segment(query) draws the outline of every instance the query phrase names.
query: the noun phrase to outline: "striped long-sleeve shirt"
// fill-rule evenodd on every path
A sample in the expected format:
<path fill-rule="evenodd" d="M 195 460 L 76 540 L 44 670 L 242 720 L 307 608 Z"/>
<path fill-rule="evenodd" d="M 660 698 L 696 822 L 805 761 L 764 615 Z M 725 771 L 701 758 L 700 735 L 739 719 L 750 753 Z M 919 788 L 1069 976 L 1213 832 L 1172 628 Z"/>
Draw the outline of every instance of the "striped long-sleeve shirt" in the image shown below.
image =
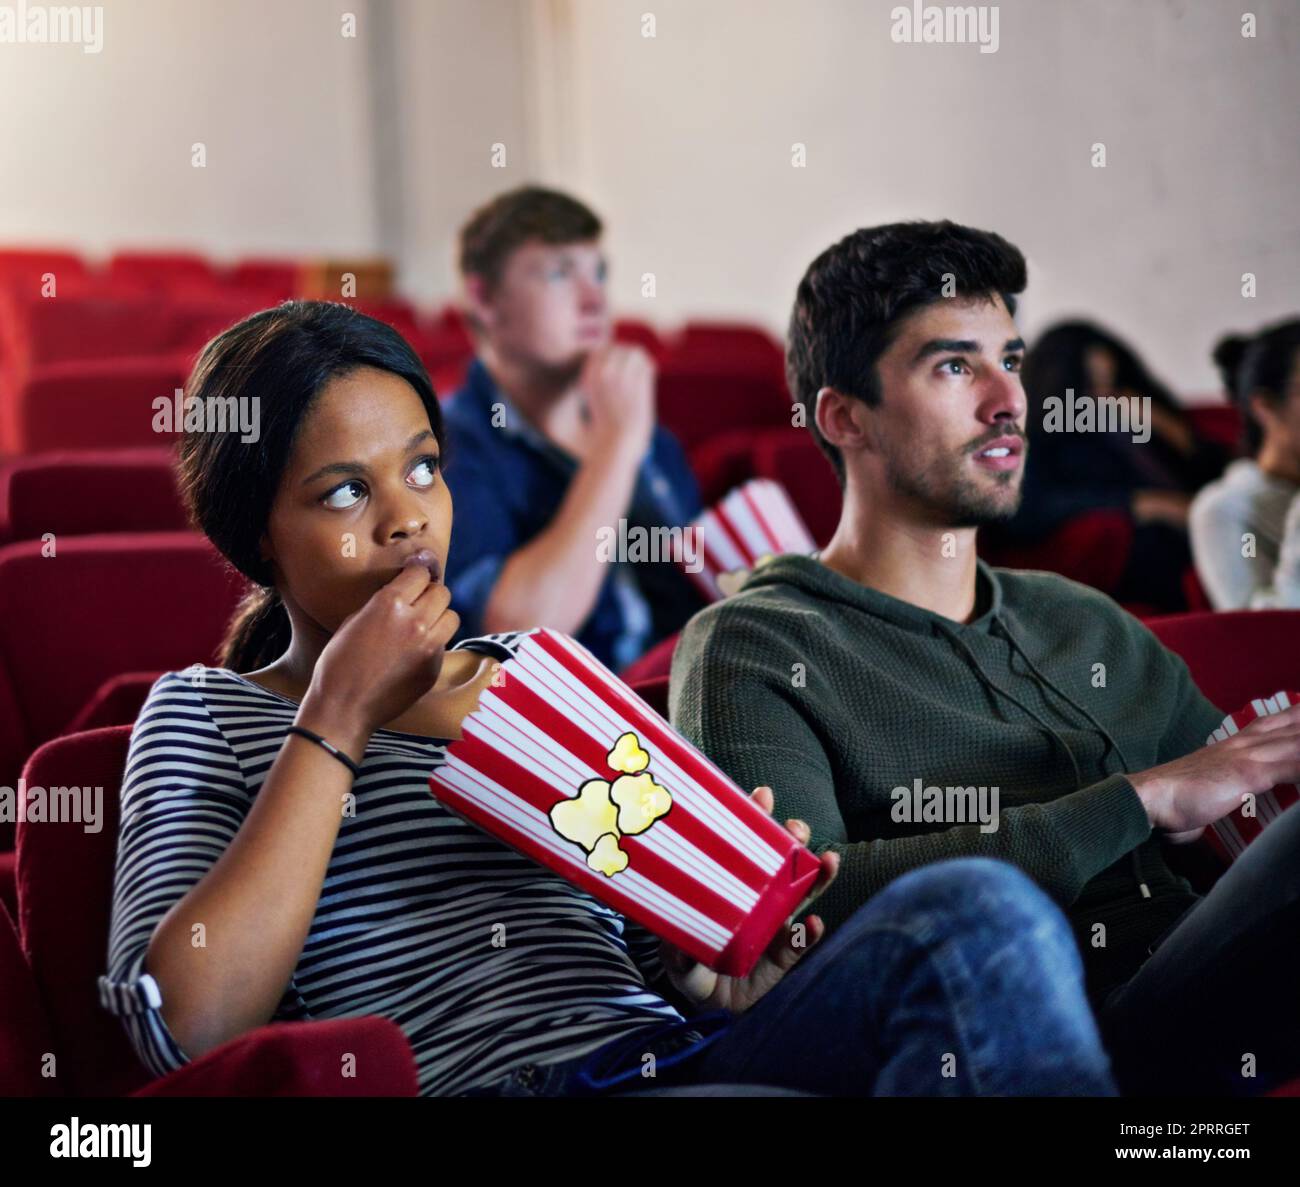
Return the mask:
<path fill-rule="evenodd" d="M 682 1019 L 677 1010 L 649 986 L 662 975 L 655 938 L 623 916 L 444 809 L 429 792 L 428 773 L 443 761 L 443 742 L 380 728 L 373 734 L 353 787 L 355 811 L 344 813 L 305 946 L 272 1021 L 378 1015 L 398 1023 L 412 1044 L 422 1095 L 449 1095 L 493 1081 L 525 1063 L 546 1064 L 576 1057 L 635 1030 Z M 99 981 L 101 1003 L 119 1017 L 145 1066 L 161 1076 L 189 1060 L 162 1019 L 160 988 L 144 967 L 148 944 L 159 921 L 212 867 L 240 828 L 294 721 L 298 705 L 225 669 L 207 668 L 163 675 L 153 687 L 134 729 L 123 784 L 107 973 Z M 457 645 L 508 659 L 517 636 L 496 634 Z"/>

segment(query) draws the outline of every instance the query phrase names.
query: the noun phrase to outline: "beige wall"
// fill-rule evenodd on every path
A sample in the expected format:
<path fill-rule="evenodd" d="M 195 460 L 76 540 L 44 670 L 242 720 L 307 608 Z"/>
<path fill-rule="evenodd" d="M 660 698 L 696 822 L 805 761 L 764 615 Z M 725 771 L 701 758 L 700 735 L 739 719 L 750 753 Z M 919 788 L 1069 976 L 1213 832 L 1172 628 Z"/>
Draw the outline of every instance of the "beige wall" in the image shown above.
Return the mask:
<path fill-rule="evenodd" d="M 127 244 L 197 245 L 215 254 L 315 250 L 327 245 L 350 251 L 372 250 L 375 236 L 367 62 L 364 42 L 341 37 L 340 11 L 355 11 L 364 25 L 369 0 L 270 0 L 107 0 L 102 52 L 88 55 L 78 46 L 0 44 L 0 238 L 71 242 L 92 253 Z M 206 168 L 191 166 L 191 145 L 206 144 Z"/>
<path fill-rule="evenodd" d="M 888 0 L 571 0 L 576 38 L 578 168 L 572 180 L 612 217 L 618 296 L 666 319 L 692 312 L 746 315 L 781 329 L 799 276 L 814 254 L 853 227 L 897 219 L 948 217 L 999 231 L 1020 245 L 1031 261 L 1031 283 L 1021 319 L 1030 331 L 1059 316 L 1080 313 L 1102 318 L 1133 338 L 1159 372 L 1185 393 L 1215 389 L 1207 348 L 1218 331 L 1300 310 L 1300 167 L 1293 126 L 1300 109 L 1300 6 L 1292 0 L 1010 0 L 999 5 L 999 50 L 983 55 L 976 46 L 895 44 Z M 644 270 L 656 273 L 658 298 L 641 303 L 636 281 Z M 1258 14 L 1258 38 L 1240 37 L 1241 11 Z M 1242 300 L 1240 276 L 1258 273 L 1258 297 Z M 807 144 L 807 168 L 790 167 L 793 142 Z M 1106 144 L 1107 168 L 1090 167 L 1091 144 Z M 642 12 L 658 19 L 655 39 L 640 36 Z"/>
<path fill-rule="evenodd" d="M 800 272 L 815 253 L 852 227 L 896 218 L 945 216 L 1000 230 L 1030 256 L 1031 284 L 1022 319 L 1030 332 L 1067 313 L 1097 316 L 1132 337 L 1162 375 L 1184 392 L 1214 388 L 1207 345 L 1226 326 L 1250 326 L 1300 307 L 1295 116 L 1300 109 L 1300 6 L 1292 0 L 1009 0 L 999 5 L 999 47 L 894 44 L 887 0 L 112 0 L 107 0 L 104 52 L 90 56 L 71 46 L 0 46 L 0 238 L 70 241 L 93 253 L 140 241 L 195 244 L 213 253 L 386 250 L 399 258 L 408 290 L 430 300 L 452 287 L 452 235 L 470 209 L 489 194 L 533 177 L 572 187 L 608 218 L 616 297 L 623 311 L 669 324 L 691 313 L 755 318 L 780 331 Z M 340 13 L 357 13 L 359 38 L 340 37 Z M 1258 37 L 1240 37 L 1241 10 L 1258 14 Z M 1240 274 L 1258 274 L 1258 298 L 1240 297 Z M 208 168 L 190 167 L 190 144 L 207 143 Z M 1107 168 L 1090 167 L 1093 142 L 1106 143 Z M 658 295 L 642 299 L 639 277 L 653 271 Z M 793 143 L 807 145 L 807 168 L 791 168 Z M 492 144 L 506 145 L 508 168 L 491 167 Z M 642 37 L 642 14 L 654 14 L 657 37 Z"/>

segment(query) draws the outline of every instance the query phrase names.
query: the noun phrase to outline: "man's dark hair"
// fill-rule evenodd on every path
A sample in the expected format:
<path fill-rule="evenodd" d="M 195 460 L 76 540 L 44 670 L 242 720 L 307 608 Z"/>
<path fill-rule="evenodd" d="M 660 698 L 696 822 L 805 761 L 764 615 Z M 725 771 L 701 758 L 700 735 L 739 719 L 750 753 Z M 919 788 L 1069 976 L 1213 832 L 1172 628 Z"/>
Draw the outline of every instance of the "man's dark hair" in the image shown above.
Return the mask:
<path fill-rule="evenodd" d="M 490 289 L 496 284 L 511 253 L 525 242 L 536 240 L 551 245 L 563 245 L 596 239 L 601 234 L 602 224 L 598 216 L 581 202 L 561 192 L 536 186 L 524 186 L 497 196 L 474 213 L 459 232 L 459 265 L 462 275 L 482 275 Z"/>
<path fill-rule="evenodd" d="M 788 331 L 786 363 L 787 380 L 793 401 L 803 407 L 808 428 L 833 467 L 842 488 L 846 480 L 841 452 L 823 438 L 815 423 L 816 394 L 826 385 L 874 406 L 880 402 L 881 392 L 875 364 L 892 342 L 896 326 L 915 310 L 948 297 L 1000 297 L 1014 316 L 1015 298 L 1026 286 L 1026 264 L 1020 251 L 1000 236 L 946 221 L 916 221 L 859 229 L 830 247 L 812 262 L 799 285 Z"/>

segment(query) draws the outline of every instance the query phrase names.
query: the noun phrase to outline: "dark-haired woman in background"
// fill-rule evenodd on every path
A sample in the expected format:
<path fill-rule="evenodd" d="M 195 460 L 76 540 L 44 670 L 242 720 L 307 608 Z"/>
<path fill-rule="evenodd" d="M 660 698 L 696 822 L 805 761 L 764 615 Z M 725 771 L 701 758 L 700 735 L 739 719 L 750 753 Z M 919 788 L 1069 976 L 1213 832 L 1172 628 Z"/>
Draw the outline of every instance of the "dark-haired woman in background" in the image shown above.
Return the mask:
<path fill-rule="evenodd" d="M 1121 601 L 1146 603 L 1165 611 L 1186 608 L 1182 577 L 1191 560 L 1185 525 L 1192 494 L 1220 473 L 1228 457 L 1222 448 L 1199 437 L 1169 390 L 1154 377 L 1135 351 L 1113 334 L 1087 321 L 1057 323 L 1043 334 L 1025 356 L 1021 377 L 1029 403 L 1027 431 L 1031 441 L 1019 513 L 999 534 L 1018 542 L 1038 542 L 1075 516 L 1094 510 L 1119 509 L 1130 513 L 1134 523 L 1134 539 L 1126 569 L 1114 594 Z M 1066 401 L 1071 390 L 1075 398 L 1149 398 L 1151 438 L 1141 443 L 1132 440 L 1133 432 L 1048 432 L 1043 421 L 1047 399 Z"/>
<path fill-rule="evenodd" d="M 430 794 L 427 778 L 517 637 L 498 634 L 446 646 L 458 624 L 442 574 L 451 542 L 452 502 L 441 476 L 442 418 L 420 361 L 393 329 L 337 304 L 292 302 L 249 318 L 208 344 L 190 380 L 189 399 L 260 400 L 261 440 L 248 446 L 233 432 L 187 434 L 181 449 L 182 486 L 196 523 L 256 588 L 228 640 L 222 667 L 164 675 L 153 687 L 133 731 L 123 786 L 107 977 L 99 979 L 102 1004 L 122 1017 L 140 1058 L 159 1075 L 268 1021 L 374 1015 L 391 1018 L 410 1039 L 422 1093 L 549 1095 L 722 1082 L 852 1094 L 1113 1094 L 1108 1065 L 1083 994 L 1080 956 L 1060 910 L 1011 865 L 979 860 L 940 862 L 895 881 L 827 939 L 817 915 L 780 930 L 747 979 L 726 978 L 694 963 L 570 883 L 445 810 Z M 819 890 L 835 875 L 837 856 L 825 854 Z M 754 799 L 770 813 L 772 791 L 759 787 Z M 806 843 L 809 826 L 785 822 Z"/>
<path fill-rule="evenodd" d="M 1246 457 L 1230 463 L 1222 478 L 1203 489 L 1192 504 L 1190 522 L 1193 551 L 1200 580 L 1216 609 L 1267 608 L 1300 608 L 1300 318 L 1272 325 L 1255 336 L 1230 335 L 1219 342 L 1213 354 L 1229 393 L 1241 409 Z"/>

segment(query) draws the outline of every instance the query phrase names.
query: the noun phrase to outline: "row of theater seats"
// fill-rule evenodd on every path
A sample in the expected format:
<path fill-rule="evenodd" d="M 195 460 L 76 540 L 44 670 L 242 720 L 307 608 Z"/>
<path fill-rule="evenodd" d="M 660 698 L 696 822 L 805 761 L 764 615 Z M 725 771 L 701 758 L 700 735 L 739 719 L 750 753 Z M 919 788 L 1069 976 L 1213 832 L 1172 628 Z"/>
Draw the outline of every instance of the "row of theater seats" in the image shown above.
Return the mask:
<path fill-rule="evenodd" d="M 118 796 L 131 727 L 121 723 L 47 740 L 22 768 L 26 786 L 99 786 L 105 790 L 102 829 L 90 833 L 75 822 L 24 824 L 19 829 L 17 853 L 9 858 L 10 891 L 0 901 L 0 1094 L 41 1096 L 200 1095 L 415 1095 L 415 1063 L 400 1029 L 382 1018 L 370 1017 L 263 1026 L 218 1048 L 158 1081 L 138 1062 L 116 1018 L 101 1009 L 94 990 L 107 946 L 118 816 Z M 1221 706 L 1236 707 L 1258 694 L 1291 684 L 1300 659 L 1297 611 L 1176 616 L 1150 624 L 1163 641 L 1187 660 L 1204 693 Z M 1190 846 L 1182 870 L 1203 890 L 1223 871 L 1208 849 Z M 638 688 L 652 705 L 664 712 L 666 676 Z M 337 1069 L 343 1052 L 357 1054 L 358 1078 L 339 1082 Z M 53 1051 L 59 1061 L 57 1078 L 41 1077 L 42 1059 Z M 184 664 L 183 646 L 160 666 Z M 1300 1096 L 1300 1081 L 1273 1094 Z M 194 645 L 202 646 L 195 616 L 183 616 L 195 626 Z"/>
<path fill-rule="evenodd" d="M 95 299 L 5 300 L 0 293 L 0 451 L 19 455 L 63 448 L 144 447 L 160 443 L 153 402 L 181 387 L 202 344 L 222 329 L 266 304 L 241 297 L 181 302 L 144 298 L 106 302 Z M 666 340 L 646 323 L 622 320 L 615 327 L 616 338 L 645 346 L 659 358 L 658 415 L 688 450 L 728 429 L 789 426 L 791 410 L 785 393 L 780 346 L 757 329 L 719 325 L 694 325 Z M 447 396 L 460 384 L 472 353 L 471 341 L 454 313 L 444 312 L 436 325 L 419 320 L 409 307 L 392 301 L 351 303 L 399 329 L 420 355 L 440 395 Z"/>
<path fill-rule="evenodd" d="M 153 431 L 153 400 L 179 387 L 203 342 L 237 319 L 295 293 L 295 263 L 253 260 L 221 270 L 199 256 L 122 253 L 97 272 L 69 253 L 0 252 L 0 786 L 99 786 L 105 790 L 103 828 L 95 834 L 72 822 L 23 826 L 16 836 L 0 825 L 0 1090 L 23 1094 L 339 1092 L 335 1071 L 341 1051 L 366 1052 L 366 1073 L 345 1084 L 346 1091 L 368 1094 L 415 1092 L 414 1065 L 400 1029 L 377 1017 L 261 1028 L 154 1085 L 93 993 L 106 945 L 120 780 L 131 723 L 158 673 L 211 662 L 242 587 L 205 539 L 188 530 L 174 484 L 171 443 Z M 667 337 L 643 322 L 621 321 L 616 336 L 643 345 L 659 363 L 658 416 L 682 440 L 708 503 L 751 476 L 772 478 L 786 486 L 819 544 L 834 530 L 841 496 L 806 430 L 791 428 L 779 344 L 759 328 L 696 322 Z M 1207 695 L 1226 708 L 1293 682 L 1297 633 L 1290 615 L 1192 615 L 1152 624 L 1187 659 Z M 1111 589 L 1128 546 L 1126 518 L 1103 513 L 1080 521 L 1036 551 L 990 556 L 994 561 L 1054 569 Z M 473 347 L 454 311 L 427 314 L 400 300 L 356 303 L 408 337 L 444 395 L 459 383 Z M 667 673 L 676 639 L 668 639 L 625 675 L 659 712 L 667 712 Z M 1232 409 L 1215 407 L 1199 414 L 1210 436 L 1235 439 Z M 58 1051 L 63 1071 L 56 1081 L 35 1076 L 33 1052 Z M 56 276 L 58 296 L 41 296 L 41 280 Z M 1193 873 L 1206 885 L 1218 872 L 1210 863 Z"/>

